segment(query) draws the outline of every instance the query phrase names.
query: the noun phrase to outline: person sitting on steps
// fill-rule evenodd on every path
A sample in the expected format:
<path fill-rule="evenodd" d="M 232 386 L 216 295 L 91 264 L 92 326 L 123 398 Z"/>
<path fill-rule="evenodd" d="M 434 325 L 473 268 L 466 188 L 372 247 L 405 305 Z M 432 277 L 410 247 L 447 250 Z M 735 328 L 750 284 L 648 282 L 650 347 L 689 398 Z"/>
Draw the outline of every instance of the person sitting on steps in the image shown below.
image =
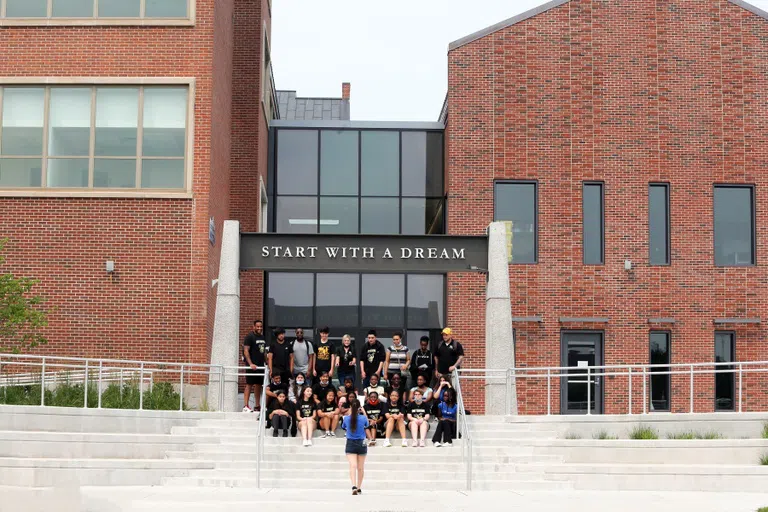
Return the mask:
<path fill-rule="evenodd" d="M 369 421 L 369 425 L 366 429 L 366 436 L 368 440 L 368 446 L 376 446 L 377 432 L 380 436 L 383 432 L 383 424 L 384 420 L 385 404 L 379 400 L 379 396 L 376 391 L 372 391 L 369 395 L 364 405 L 364 409 Z"/>
<path fill-rule="evenodd" d="M 325 431 L 324 437 L 335 437 L 335 431 L 338 427 L 340 419 L 340 410 L 336 398 L 336 394 L 333 389 L 329 389 L 326 394 L 324 399 L 319 403 L 317 413 L 318 415 L 320 428 Z"/>
<path fill-rule="evenodd" d="M 413 440 L 413 447 L 425 447 L 426 435 L 430 427 L 429 422 L 429 405 L 423 401 L 423 397 L 420 390 L 416 389 L 412 392 L 412 399 L 408 409 L 408 418 Z"/>
<path fill-rule="evenodd" d="M 398 391 L 394 390 L 390 393 L 389 400 L 385 414 L 386 425 L 384 447 L 391 447 L 390 437 L 395 428 L 397 428 L 402 438 L 402 447 L 407 447 L 406 424 L 406 410 L 403 405 Z"/>
<path fill-rule="evenodd" d="M 269 409 L 268 416 L 271 421 L 273 428 L 273 437 L 278 437 L 280 429 L 283 431 L 283 437 L 288 437 L 288 431 L 290 427 L 292 415 L 290 411 L 292 410 L 290 402 L 288 402 L 286 394 L 283 390 L 279 390 L 276 397 L 272 402 Z"/>
<path fill-rule="evenodd" d="M 301 432 L 303 442 L 303 446 L 312 446 L 312 437 L 316 426 L 317 406 L 313 398 L 313 393 L 311 387 L 304 387 L 302 395 L 296 405 L 296 414 L 299 428 Z"/>
<path fill-rule="evenodd" d="M 447 388 L 443 396 L 443 400 L 438 406 L 438 414 L 440 419 L 437 426 L 436 431 L 432 440 L 435 447 L 446 446 L 452 446 L 452 442 L 456 436 L 457 416 L 458 410 L 456 402 L 455 393 L 452 388 Z"/>

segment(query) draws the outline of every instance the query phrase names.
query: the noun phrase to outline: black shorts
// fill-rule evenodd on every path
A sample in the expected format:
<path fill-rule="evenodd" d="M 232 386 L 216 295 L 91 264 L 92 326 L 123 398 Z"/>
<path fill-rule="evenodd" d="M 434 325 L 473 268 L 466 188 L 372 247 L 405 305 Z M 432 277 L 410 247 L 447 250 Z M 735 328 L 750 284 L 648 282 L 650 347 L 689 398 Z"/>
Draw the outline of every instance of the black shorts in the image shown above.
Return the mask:
<path fill-rule="evenodd" d="M 263 385 L 264 381 L 264 370 L 260 369 L 254 370 L 250 368 L 246 368 L 246 384 L 251 385 Z"/>
<path fill-rule="evenodd" d="M 347 439 L 346 441 L 345 454 L 351 454 L 365 456 L 367 455 L 367 446 L 365 445 L 363 440 Z"/>

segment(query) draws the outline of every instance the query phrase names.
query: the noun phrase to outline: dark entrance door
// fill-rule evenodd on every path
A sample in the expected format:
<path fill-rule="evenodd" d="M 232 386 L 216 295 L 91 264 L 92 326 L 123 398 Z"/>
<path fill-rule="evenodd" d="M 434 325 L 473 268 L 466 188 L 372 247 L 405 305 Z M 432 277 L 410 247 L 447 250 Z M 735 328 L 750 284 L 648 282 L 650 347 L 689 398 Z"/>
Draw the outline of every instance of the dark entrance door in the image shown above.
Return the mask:
<path fill-rule="evenodd" d="M 592 414 L 603 414 L 603 377 L 597 376 L 588 376 L 587 371 L 588 367 L 600 366 L 604 365 L 603 336 L 602 332 L 564 332 L 561 337 L 561 366 L 569 368 L 566 377 L 561 378 L 561 414 L 586 414 L 589 406 Z M 592 372 L 602 373 L 602 370 L 593 370 Z"/>

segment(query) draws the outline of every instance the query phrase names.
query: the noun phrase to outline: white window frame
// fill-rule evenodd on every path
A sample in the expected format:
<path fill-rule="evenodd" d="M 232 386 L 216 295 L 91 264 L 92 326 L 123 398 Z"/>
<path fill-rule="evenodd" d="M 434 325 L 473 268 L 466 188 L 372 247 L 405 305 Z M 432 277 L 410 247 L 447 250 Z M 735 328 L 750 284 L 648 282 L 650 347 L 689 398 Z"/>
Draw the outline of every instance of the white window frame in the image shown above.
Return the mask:
<path fill-rule="evenodd" d="M 185 176 L 184 187 L 177 189 L 146 189 L 70 188 L 48 188 L 44 186 L 25 188 L 0 188 L 0 197 L 108 197 L 167 198 L 191 198 L 194 166 L 194 148 L 195 132 L 194 128 L 195 78 L 139 78 L 117 77 L 58 77 L 54 78 L 34 77 L 0 77 L 0 87 L 46 87 L 46 100 L 51 87 L 96 87 L 109 85 L 114 86 L 172 86 L 188 88 L 186 125 L 186 146 L 184 158 L 185 163 L 184 168 Z M 0 89 L 0 123 L 2 123 L 2 93 Z M 43 158 L 45 166 L 46 149 L 44 146 Z M 91 178 L 89 177 L 89 186 L 92 187 Z M 48 130 L 48 126 L 44 124 L 44 130 Z M 46 101 L 46 113 L 49 106 Z M 43 169 L 43 179 L 45 176 L 45 169 Z M 93 176 L 90 170 L 89 176 Z"/>
<path fill-rule="evenodd" d="M 265 184 L 262 177 L 260 177 L 260 199 L 259 222 L 259 232 L 264 233 L 268 232 L 268 196 Z"/>
<path fill-rule="evenodd" d="M 197 0 L 187 0 L 187 17 L 167 18 L 144 17 L 146 0 L 141 0 L 140 14 L 139 18 L 115 18 L 98 16 L 98 0 L 94 0 L 94 11 L 92 17 L 84 18 L 75 18 L 53 17 L 52 12 L 53 0 L 47 0 L 47 17 L 20 17 L 6 18 L 6 11 L 7 0 L 0 0 L 0 27 L 5 26 L 70 26 L 74 25 L 93 26 L 113 25 L 136 26 L 194 26 L 196 19 L 196 6 Z"/>

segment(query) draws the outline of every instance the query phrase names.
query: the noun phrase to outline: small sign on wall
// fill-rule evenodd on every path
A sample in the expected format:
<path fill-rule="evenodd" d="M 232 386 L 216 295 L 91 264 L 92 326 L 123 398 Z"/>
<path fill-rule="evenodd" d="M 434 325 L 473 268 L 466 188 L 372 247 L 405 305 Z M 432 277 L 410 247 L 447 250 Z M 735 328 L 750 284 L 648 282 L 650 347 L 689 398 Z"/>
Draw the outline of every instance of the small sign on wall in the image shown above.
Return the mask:
<path fill-rule="evenodd" d="M 581 360 L 577 362 L 577 367 L 581 368 L 585 368 L 589 366 L 589 363 L 590 362 Z"/>
<path fill-rule="evenodd" d="M 209 241 L 211 245 L 215 245 L 216 238 L 215 235 L 215 220 L 212 216 L 209 220 Z"/>

